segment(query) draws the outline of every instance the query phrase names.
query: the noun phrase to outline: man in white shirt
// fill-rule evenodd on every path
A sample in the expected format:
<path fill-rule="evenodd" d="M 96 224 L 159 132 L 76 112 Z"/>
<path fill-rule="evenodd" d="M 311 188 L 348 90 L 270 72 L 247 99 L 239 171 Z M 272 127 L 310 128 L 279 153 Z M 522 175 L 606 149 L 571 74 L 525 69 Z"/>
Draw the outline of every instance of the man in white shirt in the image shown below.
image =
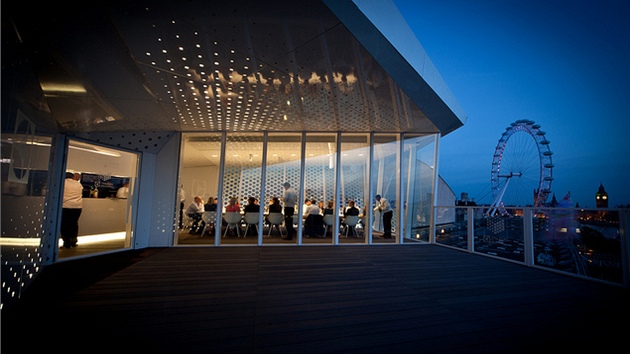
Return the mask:
<path fill-rule="evenodd" d="M 81 174 L 77 173 L 67 172 L 64 184 L 62 208 L 62 214 L 60 230 L 64 248 L 76 247 L 77 245 L 78 229 L 79 231 L 78 221 L 82 211 L 82 199 L 83 186 L 79 181 L 81 178 Z"/>
<path fill-rule="evenodd" d="M 183 185 L 181 185 L 179 190 L 180 202 L 180 210 L 179 225 L 179 229 L 183 229 L 184 212 L 185 202 L 185 192 L 183 188 Z"/>
<path fill-rule="evenodd" d="M 116 197 L 120 199 L 126 199 L 128 198 L 129 186 L 129 182 L 125 182 L 123 186 L 117 190 Z"/>
<path fill-rule="evenodd" d="M 293 235 L 296 233 L 293 227 L 293 217 L 295 210 L 295 206 L 297 202 L 297 194 L 288 181 L 283 184 L 284 189 L 283 198 L 284 210 L 285 220 L 285 224 L 287 231 L 287 235 L 286 239 L 289 240 L 293 239 Z"/>
<path fill-rule="evenodd" d="M 384 229 L 383 234 L 383 238 L 390 239 L 392 238 L 391 233 L 391 224 L 393 215 L 393 211 L 387 199 L 383 198 L 379 195 L 375 195 L 376 203 L 377 201 L 375 210 L 377 210 L 381 212 L 383 219 L 383 227 Z"/>

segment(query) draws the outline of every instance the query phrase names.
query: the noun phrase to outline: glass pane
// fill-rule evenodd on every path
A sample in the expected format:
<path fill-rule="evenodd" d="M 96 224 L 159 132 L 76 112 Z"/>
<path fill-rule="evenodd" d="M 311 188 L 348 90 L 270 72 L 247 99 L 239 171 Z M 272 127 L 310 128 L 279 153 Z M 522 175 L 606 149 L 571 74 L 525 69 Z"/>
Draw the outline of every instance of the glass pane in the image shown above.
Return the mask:
<path fill-rule="evenodd" d="M 373 149 L 374 153 L 371 169 L 371 182 L 375 197 L 380 197 L 380 201 L 374 200 L 373 217 L 373 242 L 392 242 L 397 233 L 396 219 L 397 211 L 397 187 L 400 170 L 397 161 L 399 153 L 399 141 L 397 135 L 390 135 L 378 134 L 374 136 L 374 145 Z M 386 230 L 388 225 L 392 238 L 387 238 Z"/>
<path fill-rule="evenodd" d="M 306 200 L 314 201 L 318 206 L 321 201 L 324 207 L 328 201 L 334 201 L 335 197 L 335 182 L 337 158 L 337 134 L 307 134 L 306 139 L 304 190 L 302 202 L 302 219 L 305 219 L 304 213 L 307 212 Z M 323 222 L 323 215 L 321 218 L 317 217 L 311 217 L 308 222 L 304 221 L 303 240 L 304 243 L 334 242 L 332 230 L 335 226 L 326 228 Z M 324 238 L 324 232 L 330 233 L 328 237 Z M 320 215 L 324 212 L 320 209 Z"/>
<path fill-rule="evenodd" d="M 262 177 L 261 173 L 262 167 L 263 135 L 259 133 L 251 134 L 228 134 L 227 136 L 222 196 L 223 200 L 223 216 L 226 224 L 221 234 L 227 236 L 221 238 L 221 243 L 226 244 L 240 243 L 253 244 L 259 243 L 256 232 L 261 226 L 257 224 L 248 224 L 243 220 L 232 222 L 226 219 L 226 212 L 243 212 L 250 196 L 257 199 L 259 204 L 261 198 L 260 194 Z"/>
<path fill-rule="evenodd" d="M 2 299 L 4 305 L 18 298 L 24 286 L 29 284 L 39 265 L 39 248 L 43 232 L 45 201 L 47 186 L 51 138 L 29 134 L 31 123 L 22 131 L 19 123 L 15 134 L 2 134 L 1 154 L 2 158 L 1 172 L 2 190 L 1 202 L 2 214 L 0 247 L 2 260 Z"/>
<path fill-rule="evenodd" d="M 619 211 L 610 209 L 594 209 L 550 208 L 536 210 L 533 214 L 534 244 L 534 264 L 543 267 L 597 279 L 623 284 L 623 273 L 621 237 L 621 231 L 619 225 Z"/>
<path fill-rule="evenodd" d="M 205 134 L 184 134 L 182 139 L 183 143 L 181 154 L 180 183 L 180 200 L 178 208 L 179 212 L 178 218 L 179 228 L 177 244 L 214 244 L 216 217 L 212 212 L 216 212 L 218 207 L 218 188 L 222 133 L 217 133 Z M 204 212 L 209 212 L 196 221 L 192 218 L 184 213 L 193 201 L 195 196 L 201 197 Z"/>
<path fill-rule="evenodd" d="M 524 243 L 524 235 L 523 208 L 505 208 L 506 214 L 496 213 L 491 213 L 475 214 L 474 245 L 474 252 L 484 253 L 490 255 L 522 262 L 524 261 L 524 253 L 522 252 Z"/>
<path fill-rule="evenodd" d="M 366 235 L 363 223 L 361 222 L 368 202 L 366 199 L 369 194 L 368 187 L 368 174 L 369 138 L 369 134 L 342 134 L 341 139 L 340 193 L 343 204 L 340 213 L 343 222 L 341 232 L 344 236 L 340 238 L 340 242 L 359 243 L 366 242 Z"/>
<path fill-rule="evenodd" d="M 453 221 L 446 223 L 446 222 L 436 225 L 436 235 L 435 239 L 436 243 L 458 248 L 463 249 L 467 249 L 468 245 L 467 239 L 468 229 L 468 211 L 472 207 L 438 207 L 436 212 L 439 214 L 449 215 L 454 215 Z"/>
<path fill-rule="evenodd" d="M 430 224 L 433 201 L 435 166 L 435 135 L 429 135 L 421 136 L 405 135 L 402 163 L 402 177 L 401 195 L 404 200 L 401 204 L 405 207 L 403 215 L 404 222 L 400 232 L 406 239 L 428 241 L 428 231 Z M 436 220 L 437 225 L 454 219 L 445 217 L 444 220 Z M 421 235 L 427 236 L 425 240 Z M 437 205 L 447 205 L 450 203 L 442 204 Z"/>
<path fill-rule="evenodd" d="M 267 216 L 265 220 L 266 231 L 263 240 L 264 243 L 285 243 L 289 242 L 280 238 L 287 238 L 287 222 L 284 217 L 283 199 L 284 191 L 283 183 L 288 182 L 297 190 L 299 187 L 301 163 L 301 142 L 302 138 L 300 133 L 296 134 L 269 134 L 267 141 L 267 153 L 265 183 L 265 213 L 281 211 L 282 217 L 271 216 L 271 219 Z M 274 198 L 277 198 L 276 205 L 272 206 Z M 292 242 L 296 242 L 297 238 L 295 234 Z M 278 210 L 277 203 L 280 203 L 281 207 Z M 289 220 L 293 225 L 293 217 Z"/>

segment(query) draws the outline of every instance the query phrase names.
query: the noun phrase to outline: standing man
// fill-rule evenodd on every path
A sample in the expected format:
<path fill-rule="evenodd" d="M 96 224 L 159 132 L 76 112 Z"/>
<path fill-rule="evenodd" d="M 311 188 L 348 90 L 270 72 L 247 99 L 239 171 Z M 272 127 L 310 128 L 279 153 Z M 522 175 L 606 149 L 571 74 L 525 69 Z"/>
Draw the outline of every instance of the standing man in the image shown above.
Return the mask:
<path fill-rule="evenodd" d="M 293 227 L 293 217 L 295 210 L 295 206 L 297 202 L 297 194 L 288 181 L 283 184 L 284 189 L 283 200 L 284 208 L 285 224 L 287 231 L 287 240 L 292 240 L 294 235 L 295 231 Z"/>
<path fill-rule="evenodd" d="M 388 201 L 384 198 L 377 194 L 375 198 L 377 203 L 375 210 L 380 211 L 383 217 L 383 226 L 384 230 L 383 234 L 383 238 L 388 239 L 392 239 L 391 232 L 391 223 L 393 215 L 393 211 Z"/>
<path fill-rule="evenodd" d="M 181 185 L 179 189 L 180 205 L 180 209 L 179 228 L 180 230 L 183 229 L 184 212 L 185 202 L 185 192 L 183 188 L 183 185 Z"/>
<path fill-rule="evenodd" d="M 67 172 L 64 185 L 61 222 L 60 231 L 64 248 L 76 247 L 79 227 L 78 221 L 82 211 L 82 197 L 83 187 L 79 181 L 81 178 L 81 173 L 75 173 Z"/>

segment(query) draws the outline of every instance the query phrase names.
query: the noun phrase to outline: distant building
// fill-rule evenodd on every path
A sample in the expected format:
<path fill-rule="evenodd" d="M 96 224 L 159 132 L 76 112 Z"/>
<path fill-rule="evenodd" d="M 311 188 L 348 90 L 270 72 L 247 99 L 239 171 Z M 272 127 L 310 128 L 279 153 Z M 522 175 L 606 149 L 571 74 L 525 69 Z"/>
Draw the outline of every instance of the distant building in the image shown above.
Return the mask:
<path fill-rule="evenodd" d="M 475 206 L 477 205 L 473 197 L 473 200 L 471 201 L 469 200 L 468 193 L 466 192 L 462 192 L 461 195 L 461 199 L 456 202 L 456 205 L 459 206 Z"/>
<path fill-rule="evenodd" d="M 608 208 L 608 195 L 604 188 L 601 182 L 598 191 L 595 196 L 596 200 L 596 208 Z"/>
<path fill-rule="evenodd" d="M 460 196 L 460 200 L 456 200 L 456 206 L 477 206 L 477 205 L 473 197 L 473 200 L 469 200 L 469 197 L 467 192 L 462 192 Z M 461 223 L 466 223 L 467 219 L 467 213 L 466 209 L 462 208 L 458 208 L 460 209 L 456 209 L 456 222 Z"/>

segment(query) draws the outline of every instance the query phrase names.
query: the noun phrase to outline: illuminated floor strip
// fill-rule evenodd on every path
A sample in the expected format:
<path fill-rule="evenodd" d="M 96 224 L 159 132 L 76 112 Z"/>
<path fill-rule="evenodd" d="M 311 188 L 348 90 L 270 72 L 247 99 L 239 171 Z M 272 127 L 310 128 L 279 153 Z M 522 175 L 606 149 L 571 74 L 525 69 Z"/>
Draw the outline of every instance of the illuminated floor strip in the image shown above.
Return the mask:
<path fill-rule="evenodd" d="M 78 239 L 78 244 L 82 245 L 115 240 L 124 240 L 126 236 L 126 232 L 122 231 L 124 232 L 119 232 L 102 234 L 79 236 Z M 2 237 L 0 240 L 0 246 L 38 246 L 41 242 L 41 238 L 24 238 L 6 237 Z M 59 246 L 63 246 L 63 241 L 61 238 L 59 241 Z"/>

